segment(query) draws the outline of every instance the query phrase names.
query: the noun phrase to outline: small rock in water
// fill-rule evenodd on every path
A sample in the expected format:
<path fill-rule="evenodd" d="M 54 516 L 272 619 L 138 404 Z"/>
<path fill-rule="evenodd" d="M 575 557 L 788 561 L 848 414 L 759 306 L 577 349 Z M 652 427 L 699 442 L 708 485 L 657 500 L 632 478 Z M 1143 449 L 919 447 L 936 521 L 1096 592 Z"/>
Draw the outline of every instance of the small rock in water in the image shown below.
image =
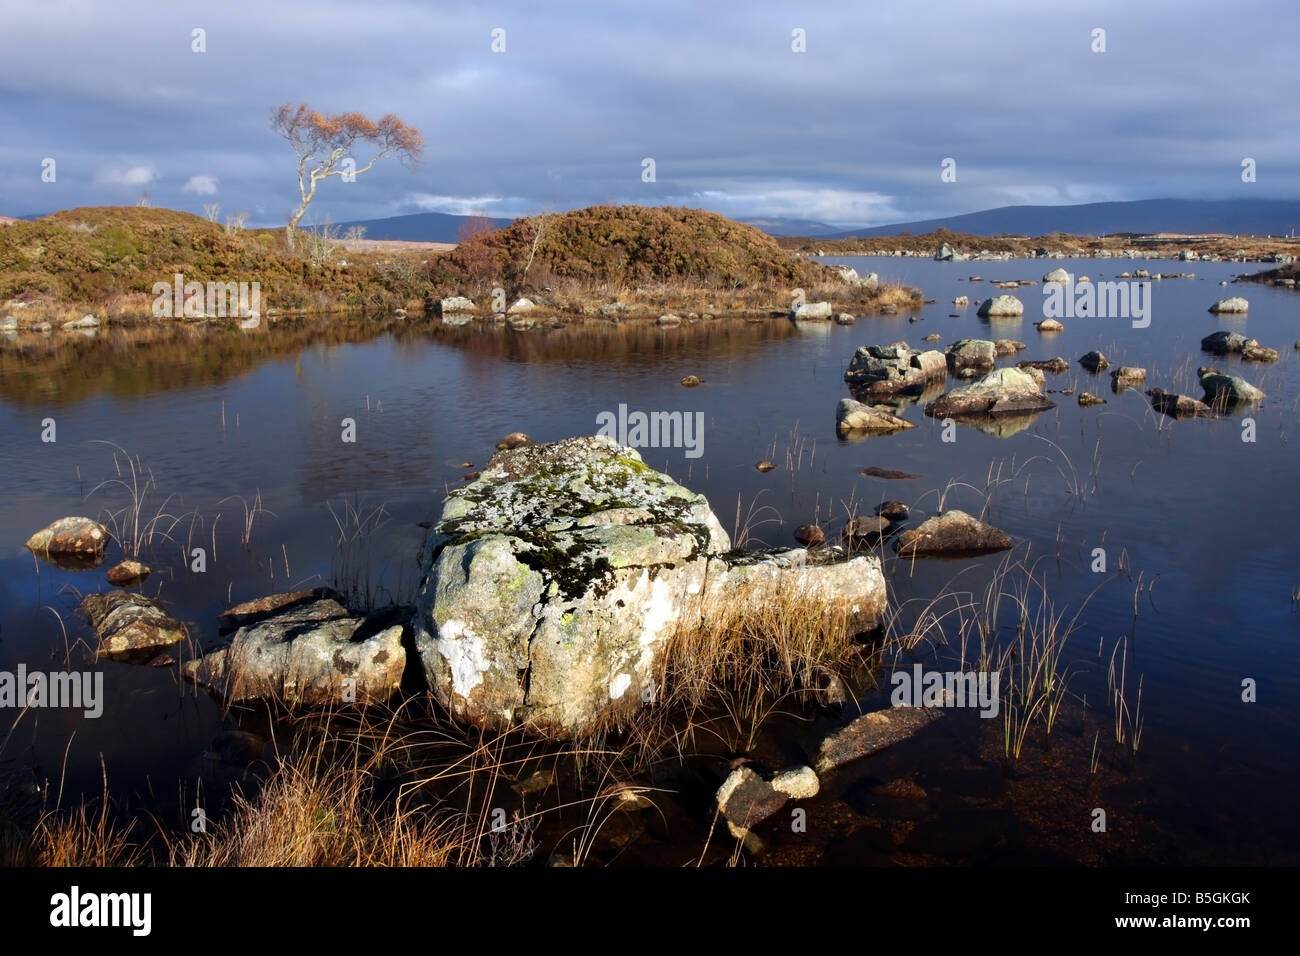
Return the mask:
<path fill-rule="evenodd" d="M 906 739 L 942 716 L 942 710 L 935 708 L 909 707 L 894 707 L 887 710 L 872 712 L 858 718 L 822 740 L 815 766 L 816 772 L 823 774 L 852 761 L 878 752 Z"/>
<path fill-rule="evenodd" d="M 1257 340 L 1248 338 L 1240 333 L 1224 330 L 1219 330 L 1201 339 L 1201 349 L 1216 355 L 1239 353 L 1250 347 L 1258 347 Z"/>
<path fill-rule="evenodd" d="M 1087 392 L 1083 392 L 1078 395 L 1077 401 L 1080 406 L 1089 406 L 1106 403 L 1106 400 Z"/>
<path fill-rule="evenodd" d="M 1279 354 L 1275 349 L 1254 345 L 1249 345 L 1242 349 L 1241 355 L 1244 361 L 1262 362 L 1265 363 L 1278 361 Z"/>
<path fill-rule="evenodd" d="M 1034 323 L 1040 333 L 1058 332 L 1062 331 L 1064 327 L 1062 323 L 1055 319 L 1048 318 Z"/>
<path fill-rule="evenodd" d="M 999 295 L 983 301 L 976 313 L 981 317 L 1011 317 L 1024 315 L 1024 304 L 1017 298 L 1010 295 Z"/>
<path fill-rule="evenodd" d="M 1111 371 L 1112 389 L 1117 392 L 1125 388 L 1135 388 L 1146 381 L 1146 369 L 1138 367 L 1123 366 Z"/>
<path fill-rule="evenodd" d="M 463 469 L 468 469 L 473 467 L 474 463 L 471 461 L 464 461 L 458 466 Z"/>
<path fill-rule="evenodd" d="M 843 534 L 844 538 L 851 541 L 876 539 L 890 527 L 890 520 L 877 514 L 875 516 L 857 516 L 847 521 Z"/>
<path fill-rule="evenodd" d="M 1087 370 L 1095 373 L 1106 368 L 1111 364 L 1104 354 L 1098 351 L 1094 350 L 1087 353 L 1079 359 L 1079 364 Z"/>
<path fill-rule="evenodd" d="M 525 446 L 530 446 L 535 444 L 534 440 L 522 432 L 512 432 L 504 437 L 496 443 L 497 450 L 510 450 Z"/>
<path fill-rule="evenodd" d="M 121 587 L 129 587 L 140 583 L 151 574 L 151 568 L 136 560 L 125 560 L 110 568 L 106 573 L 106 577 L 109 583 Z"/>
<path fill-rule="evenodd" d="M 860 474 L 863 476 L 880 478 L 885 479 L 915 479 L 921 476 L 892 469 L 887 469 L 876 466 L 869 466 L 861 470 Z"/>
<path fill-rule="evenodd" d="M 1160 388 L 1154 388 L 1147 391 L 1152 407 L 1166 416 L 1174 418 L 1195 417 L 1214 417 L 1214 412 L 1209 406 L 1188 396 L 1168 392 Z"/>
<path fill-rule="evenodd" d="M 1209 311 L 1212 313 L 1238 314 L 1247 312 L 1249 308 L 1249 302 L 1243 297 L 1236 296 L 1220 300 L 1210 307 Z"/>
<path fill-rule="evenodd" d="M 64 568 L 95 568 L 102 562 L 104 549 L 109 537 L 109 532 L 103 525 L 87 517 L 66 517 L 55 521 L 29 538 L 25 546 L 36 555 Z"/>
<path fill-rule="evenodd" d="M 810 798 L 817 795 L 820 789 L 820 782 L 814 770 L 807 766 L 800 766 L 779 771 L 770 782 L 772 788 L 778 792 L 783 793 L 796 800 Z"/>
<path fill-rule="evenodd" d="M 938 341 L 942 338 L 939 333 L 932 333 L 923 337 L 923 341 L 931 342 Z M 1297 343 L 1297 348 L 1300 348 L 1300 342 Z"/>
<path fill-rule="evenodd" d="M 761 472 L 769 472 L 777 467 L 775 464 L 769 460 L 761 460 L 754 465 L 756 469 Z"/>
<path fill-rule="evenodd" d="M 903 502 L 895 500 L 890 500 L 877 505 L 875 511 L 876 515 L 887 519 L 894 522 L 907 520 L 910 514 L 908 506 Z"/>
<path fill-rule="evenodd" d="M 696 375 L 687 375 L 681 379 L 680 384 L 685 387 L 696 387 L 701 384 L 701 380 Z"/>
<path fill-rule="evenodd" d="M 1198 372 L 1198 379 L 1205 393 L 1204 398 L 1205 403 L 1218 407 L 1258 403 L 1267 397 L 1263 391 L 1247 382 L 1243 378 L 1223 374 L 1212 368 L 1200 368 Z"/>
<path fill-rule="evenodd" d="M 473 471 L 467 473 L 462 476 L 462 481 L 472 481 L 476 480 L 481 476 L 481 472 L 477 471 Z"/>
<path fill-rule="evenodd" d="M 907 421 L 887 411 L 861 403 L 853 399 L 846 398 L 837 403 L 837 432 L 843 437 L 855 432 L 892 432 L 915 427 L 913 423 Z"/>
<path fill-rule="evenodd" d="M 137 593 L 116 591 L 106 594 L 89 594 L 83 600 L 79 609 L 95 630 L 99 640 L 99 652 L 108 657 L 127 659 L 146 651 L 155 656 L 156 649 L 180 643 L 186 636 L 185 628 L 165 612 L 153 601 Z"/>
<path fill-rule="evenodd" d="M 824 531 L 817 525 L 813 524 L 807 524 L 799 527 L 795 530 L 793 535 L 795 540 L 800 544 L 806 547 L 814 547 L 821 544 L 825 539 Z"/>
<path fill-rule="evenodd" d="M 964 556 L 988 553 L 1010 549 L 1014 544 L 1006 533 L 959 510 L 953 509 L 938 515 L 930 517 L 917 528 L 903 532 L 897 543 L 898 554 L 905 557 L 944 556 Z"/>
<path fill-rule="evenodd" d="M 1069 369 L 1069 363 L 1062 357 L 1056 357 L 1050 360 L 1025 360 L 1017 363 L 1017 367 L 1021 369 L 1031 368 L 1053 373 L 1058 374 L 1065 372 Z"/>
<path fill-rule="evenodd" d="M 924 406 L 924 414 L 933 418 L 994 416 L 1014 414 L 1023 415 L 1052 408 L 1055 404 L 1042 393 L 1041 372 L 1035 369 L 1000 368 L 969 385 L 952 389 Z"/>
<path fill-rule="evenodd" d="M 746 840 L 751 829 L 781 810 L 790 799 L 788 794 L 777 790 L 749 767 L 741 767 L 730 774 L 716 793 L 716 801 L 719 811 L 727 822 L 729 832 L 737 839 Z"/>

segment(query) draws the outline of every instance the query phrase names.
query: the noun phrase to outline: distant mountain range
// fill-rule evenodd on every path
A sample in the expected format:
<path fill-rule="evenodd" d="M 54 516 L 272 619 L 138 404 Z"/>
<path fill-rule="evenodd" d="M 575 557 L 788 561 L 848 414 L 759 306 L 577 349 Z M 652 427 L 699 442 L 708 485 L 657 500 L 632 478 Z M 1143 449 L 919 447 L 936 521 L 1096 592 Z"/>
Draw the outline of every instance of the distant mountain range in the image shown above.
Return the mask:
<path fill-rule="evenodd" d="M 803 236 L 828 239 L 929 233 L 941 227 L 955 232 L 989 236 L 1003 234 L 1038 236 L 1056 232 L 1084 235 L 1167 232 L 1192 234 L 1221 233 L 1236 235 L 1285 236 L 1300 228 L 1300 201 L 1259 199 L 1225 200 L 1156 199 L 1071 205 L 1033 205 L 1009 206 L 941 218 L 846 230 L 819 221 L 788 218 L 749 218 L 742 221 L 774 236 Z M 366 238 L 456 242 L 467 218 L 435 212 L 340 224 L 342 230 L 354 224 L 366 227 Z M 491 219 L 492 228 L 505 227 L 511 220 Z"/>
<path fill-rule="evenodd" d="M 1285 236 L 1300 228 L 1300 201 L 1256 199 L 1218 200 L 1155 199 L 1123 202 L 1106 202 L 1060 206 L 1027 205 L 1002 207 L 983 211 L 927 220 L 826 233 L 805 233 L 818 238 L 849 238 L 898 235 L 904 231 L 915 235 L 928 233 L 942 227 L 950 231 L 988 236 L 1003 234 L 1038 236 L 1055 232 L 1097 236 L 1124 233 L 1150 233 L 1165 232 L 1191 234 L 1222 233 L 1232 235 Z"/>
<path fill-rule="evenodd" d="M 1079 235 L 1145 234 L 1161 232 L 1192 234 L 1220 233 L 1229 235 L 1288 236 L 1300 228 L 1300 201 L 1263 199 L 1209 200 L 1156 199 L 1121 202 L 1106 202 L 1071 205 L 1031 205 L 1009 206 L 947 217 L 847 230 L 815 220 L 772 217 L 740 220 L 773 236 L 836 239 L 930 233 L 942 227 L 957 233 L 991 236 L 1003 234 L 1037 236 L 1058 232 Z M 454 243 L 463 238 L 463 230 L 471 217 L 440 213 L 419 213 L 393 217 L 338 223 L 340 234 L 353 226 L 365 227 L 365 239 L 398 240 Z M 489 217 L 487 223 L 492 229 L 507 227 L 513 220 Z M 39 216 L 29 215 L 18 218 L 33 219 Z"/>
<path fill-rule="evenodd" d="M 349 227 L 358 226 L 365 228 L 364 238 L 379 240 L 396 240 L 455 243 L 464 238 L 462 231 L 472 217 L 440 213 L 419 213 L 380 219 L 347 222 L 338 224 L 340 233 L 345 233 Z M 487 218 L 486 222 L 491 229 L 503 228 L 511 223 L 512 219 Z"/>

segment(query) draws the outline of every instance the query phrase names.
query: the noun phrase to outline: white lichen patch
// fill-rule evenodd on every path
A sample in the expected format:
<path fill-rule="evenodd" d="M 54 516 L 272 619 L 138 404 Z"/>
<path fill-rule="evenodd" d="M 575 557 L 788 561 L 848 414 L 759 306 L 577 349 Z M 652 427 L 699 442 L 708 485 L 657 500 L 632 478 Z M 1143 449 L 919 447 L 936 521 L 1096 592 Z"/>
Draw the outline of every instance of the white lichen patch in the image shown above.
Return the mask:
<path fill-rule="evenodd" d="M 450 672 L 453 692 L 462 697 L 466 697 L 483 682 L 483 674 L 490 666 L 486 656 L 484 642 L 466 623 L 458 620 L 449 620 L 439 628 L 437 646 L 439 652 L 446 661 Z"/>
<path fill-rule="evenodd" d="M 620 700 L 631 683 L 632 679 L 631 675 L 626 673 L 618 673 L 610 683 L 610 690 L 609 695 L 611 700 Z"/>

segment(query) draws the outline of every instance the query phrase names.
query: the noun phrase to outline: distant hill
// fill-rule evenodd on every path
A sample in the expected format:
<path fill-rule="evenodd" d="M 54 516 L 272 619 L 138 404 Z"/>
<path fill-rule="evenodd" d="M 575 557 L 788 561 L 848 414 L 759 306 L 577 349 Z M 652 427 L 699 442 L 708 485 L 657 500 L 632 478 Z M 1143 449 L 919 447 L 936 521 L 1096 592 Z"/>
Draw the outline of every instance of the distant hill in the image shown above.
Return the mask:
<path fill-rule="evenodd" d="M 826 223 L 810 220 L 774 217 L 776 218 L 757 218 L 739 220 L 770 235 L 779 237 L 792 236 L 827 237 L 843 234 L 840 228 Z"/>
<path fill-rule="evenodd" d="M 1300 201 L 1256 199 L 1228 200 L 1197 200 L 1155 199 L 1146 200 L 1049 206 L 1011 206 L 934 219 L 813 235 L 822 238 L 849 238 L 929 233 L 942 227 L 954 232 L 988 236 L 1004 234 L 1038 236 L 1056 233 L 1097 236 L 1121 233 L 1146 233 L 1167 232 L 1191 234 L 1222 233 L 1232 235 L 1283 236 L 1300 229 Z"/>
<path fill-rule="evenodd" d="M 462 231 L 472 217 L 440 213 L 420 213 L 379 219 L 364 220 L 341 223 L 337 226 L 340 232 L 345 232 L 349 227 L 358 226 L 365 228 L 365 238 L 379 240 L 394 240 L 456 243 L 463 238 Z M 504 228 L 512 223 L 512 219 L 486 218 L 485 222 L 492 229 Z"/>
<path fill-rule="evenodd" d="M 588 207 L 552 215 L 545 220 L 542 237 L 534 250 L 537 218 L 522 218 L 503 230 L 478 233 L 447 254 L 445 262 L 472 276 L 519 276 L 532 256 L 530 280 L 541 283 L 559 280 L 628 286 L 650 283 L 682 283 L 735 288 L 750 285 L 777 285 L 787 289 L 820 281 L 823 271 L 784 252 L 772 237 L 755 228 L 708 211 L 667 206 L 650 207 L 625 205 Z"/>

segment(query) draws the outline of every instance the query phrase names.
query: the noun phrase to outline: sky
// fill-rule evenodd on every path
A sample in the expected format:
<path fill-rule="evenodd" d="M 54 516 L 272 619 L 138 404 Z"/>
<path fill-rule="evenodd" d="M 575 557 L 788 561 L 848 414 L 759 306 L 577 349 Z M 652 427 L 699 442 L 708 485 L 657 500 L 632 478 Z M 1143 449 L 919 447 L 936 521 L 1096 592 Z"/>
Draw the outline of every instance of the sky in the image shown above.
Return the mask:
<path fill-rule="evenodd" d="M 334 176 L 322 185 L 304 225 L 431 211 L 513 216 L 607 202 L 687 205 L 742 218 L 795 218 L 852 228 L 943 216 L 1014 204 L 1058 204 L 1150 198 L 1300 198 L 1300 5 L 1294 0 L 1126 2 L 945 2 L 873 3 L 769 0 L 419 3 L 412 0 L 157 2 L 138 0 L 0 0 L 0 215 L 27 215 L 86 205 L 130 205 L 147 192 L 153 205 L 198 212 L 217 202 L 223 215 L 246 211 L 251 226 L 282 225 L 298 198 L 291 146 L 271 129 L 271 108 L 302 101 L 323 112 L 393 113 L 422 132 L 426 145 L 417 168 L 384 160 L 349 184 Z M 1243 182 L 1242 162 L 1254 159 L 1255 182 Z"/>

